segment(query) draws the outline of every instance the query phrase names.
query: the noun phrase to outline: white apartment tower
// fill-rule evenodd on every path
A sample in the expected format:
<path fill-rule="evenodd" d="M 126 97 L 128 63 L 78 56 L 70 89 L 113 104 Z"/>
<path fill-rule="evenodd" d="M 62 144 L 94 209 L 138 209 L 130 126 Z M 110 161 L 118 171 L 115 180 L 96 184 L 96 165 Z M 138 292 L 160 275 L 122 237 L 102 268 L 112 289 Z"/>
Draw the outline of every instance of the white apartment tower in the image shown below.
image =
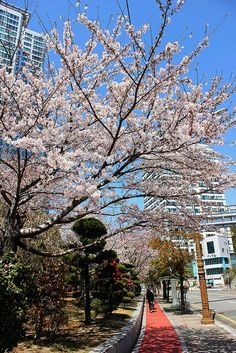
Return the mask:
<path fill-rule="evenodd" d="M 207 228 L 203 233 L 202 247 L 203 251 L 203 257 L 207 282 L 214 286 L 220 286 L 224 284 L 224 276 L 226 269 L 231 268 L 231 259 L 235 259 L 234 251 L 232 241 L 232 235 L 230 231 L 230 227 L 223 228 L 221 227 L 217 227 L 217 221 L 211 229 Z M 224 194 L 213 190 L 205 192 L 206 186 L 203 182 L 193 188 L 199 193 L 199 197 L 201 201 L 201 206 L 197 205 L 189 205 L 188 207 L 192 214 L 200 214 L 204 211 L 209 211 L 214 215 L 224 214 L 227 208 Z M 152 197 L 144 197 L 144 208 L 149 209 L 158 210 L 163 209 L 171 213 L 177 213 L 182 211 L 177 208 L 177 204 L 175 200 L 162 200 Z M 183 248 L 187 248 L 191 252 L 196 253 L 195 248 L 195 244 L 193 240 L 189 240 L 178 235 L 173 241 Z M 143 178 L 150 178 L 155 182 L 155 174 L 146 174 Z M 197 271 L 196 260 L 193 263 L 193 268 L 194 276 L 197 277 Z"/>
<path fill-rule="evenodd" d="M 0 0 L 0 66 L 5 65 L 12 67 L 15 72 L 19 70 L 26 62 L 31 63 L 34 68 L 37 69 L 42 68 L 45 54 L 45 46 L 42 34 L 33 31 L 27 28 L 30 17 L 30 13 L 5 1 Z"/>

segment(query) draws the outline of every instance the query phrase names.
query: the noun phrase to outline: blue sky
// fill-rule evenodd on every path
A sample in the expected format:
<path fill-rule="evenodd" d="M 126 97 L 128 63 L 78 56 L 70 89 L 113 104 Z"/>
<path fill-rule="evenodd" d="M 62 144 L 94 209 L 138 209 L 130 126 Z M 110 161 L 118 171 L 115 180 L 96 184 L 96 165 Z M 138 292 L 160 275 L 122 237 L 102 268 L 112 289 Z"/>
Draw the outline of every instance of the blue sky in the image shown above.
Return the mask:
<path fill-rule="evenodd" d="M 190 52 L 203 37 L 205 32 L 206 25 L 208 25 L 208 34 L 210 38 L 210 45 L 196 60 L 192 66 L 192 77 L 196 76 L 195 69 L 198 66 L 198 74 L 200 78 L 203 74 L 207 81 L 212 76 L 216 74 L 223 74 L 226 81 L 230 79 L 231 75 L 235 75 L 236 71 L 236 0 L 186 0 L 186 3 L 181 12 L 174 16 L 166 33 L 165 41 L 178 40 L 184 47 L 184 55 Z M 29 27 L 34 30 L 41 31 L 37 12 L 44 24 L 49 28 L 49 24 L 56 22 L 60 28 L 63 19 L 71 18 L 75 18 L 75 11 L 73 8 L 77 0 L 32 0 L 30 8 L 32 15 L 31 21 Z M 144 23 L 149 23 L 154 30 L 160 22 L 160 18 L 154 0 L 129 0 L 132 20 L 134 24 L 138 26 Z M 86 3 L 88 6 L 88 12 L 94 19 L 98 16 L 100 21 L 105 27 L 108 23 L 112 13 L 115 17 L 120 12 L 117 4 L 117 0 L 81 0 L 81 9 Z M 226 144 L 220 151 L 228 154 L 236 159 L 236 148 L 230 145 L 232 140 L 236 138 L 236 130 L 231 130 L 226 137 Z M 236 204 L 236 190 L 230 190 L 225 193 L 229 204 Z M 9 2 L 17 6 L 24 7 L 25 0 L 10 0 Z M 232 99 L 232 107 L 236 106 L 236 94 Z M 124 9 L 125 0 L 120 0 L 121 7 Z M 80 37 L 80 33 L 78 33 L 78 38 Z"/>

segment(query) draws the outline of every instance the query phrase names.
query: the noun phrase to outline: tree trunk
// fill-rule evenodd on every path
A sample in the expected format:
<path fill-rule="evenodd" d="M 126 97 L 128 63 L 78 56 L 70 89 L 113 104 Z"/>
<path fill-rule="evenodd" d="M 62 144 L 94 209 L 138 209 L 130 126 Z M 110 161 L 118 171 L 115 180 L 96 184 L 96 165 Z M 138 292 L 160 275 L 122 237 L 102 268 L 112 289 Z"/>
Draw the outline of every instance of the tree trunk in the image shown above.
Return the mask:
<path fill-rule="evenodd" d="M 109 291 L 109 299 L 108 308 L 109 314 L 110 316 L 113 310 L 114 304 L 114 296 L 112 291 Z"/>
<path fill-rule="evenodd" d="M 180 307 L 182 312 L 185 312 L 185 305 L 184 290 L 183 281 L 184 283 L 184 276 L 182 274 L 179 276 L 180 282 L 180 299 L 181 297 L 180 303 Z"/>
<path fill-rule="evenodd" d="M 6 234 L 2 235 L 0 242 L 0 256 L 5 255 L 12 252 L 12 253 L 16 253 L 17 249 L 16 232 L 13 228 L 8 222 L 5 227 L 5 233 Z"/>
<path fill-rule="evenodd" d="M 91 303 L 90 296 L 90 280 L 89 265 L 87 259 L 86 259 L 85 263 L 84 272 L 85 290 L 85 323 L 89 325 L 91 322 L 91 308 L 90 301 Z"/>
<path fill-rule="evenodd" d="M 163 285 L 163 299 L 167 299 L 166 283 L 165 279 L 162 283 Z"/>
<path fill-rule="evenodd" d="M 170 287 L 170 280 L 168 280 L 167 283 L 167 303 L 169 303 L 169 299 Z"/>

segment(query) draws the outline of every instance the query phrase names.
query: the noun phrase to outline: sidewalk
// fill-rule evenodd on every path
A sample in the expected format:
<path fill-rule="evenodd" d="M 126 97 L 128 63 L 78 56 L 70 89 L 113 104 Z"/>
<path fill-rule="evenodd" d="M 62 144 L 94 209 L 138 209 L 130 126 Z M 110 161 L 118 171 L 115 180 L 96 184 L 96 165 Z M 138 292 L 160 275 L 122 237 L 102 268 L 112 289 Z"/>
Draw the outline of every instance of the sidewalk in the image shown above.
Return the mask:
<path fill-rule="evenodd" d="M 232 334 L 226 331 L 223 327 L 216 324 L 214 325 L 203 325 L 200 323 L 201 317 L 193 313 L 182 315 L 171 307 L 171 304 L 164 302 L 160 297 L 155 305 L 155 311 L 150 313 L 148 309 L 148 304 L 146 304 L 146 315 L 144 315 L 144 320 L 142 332 L 133 353 L 236 353 L 236 331 L 232 330 Z"/>
<path fill-rule="evenodd" d="M 200 323 L 201 317 L 193 313 L 191 314 L 186 314 L 182 315 L 178 314 L 171 308 L 171 304 L 165 302 L 159 299 L 159 304 L 165 311 L 169 319 L 173 324 L 177 331 L 184 340 L 187 347 L 187 353 L 236 353 L 236 331 L 234 336 L 216 324 L 214 325 L 203 325 Z M 169 351 L 167 350 L 164 352 L 169 353 Z M 157 353 L 160 351 L 156 351 Z"/>

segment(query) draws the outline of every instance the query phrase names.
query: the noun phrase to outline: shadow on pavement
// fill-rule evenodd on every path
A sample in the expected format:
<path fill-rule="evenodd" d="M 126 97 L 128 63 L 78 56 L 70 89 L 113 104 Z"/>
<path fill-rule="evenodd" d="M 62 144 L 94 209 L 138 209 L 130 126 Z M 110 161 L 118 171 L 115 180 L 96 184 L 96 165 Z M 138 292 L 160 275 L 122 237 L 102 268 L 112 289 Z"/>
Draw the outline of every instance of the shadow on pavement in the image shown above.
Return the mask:
<path fill-rule="evenodd" d="M 188 348 L 191 353 L 236 353 L 236 339 L 232 336 L 227 335 L 223 332 L 222 334 L 218 329 L 213 328 L 215 327 L 210 327 L 206 330 L 196 329 L 192 329 L 181 326 L 178 326 L 178 328 L 184 337 L 186 344 Z"/>

